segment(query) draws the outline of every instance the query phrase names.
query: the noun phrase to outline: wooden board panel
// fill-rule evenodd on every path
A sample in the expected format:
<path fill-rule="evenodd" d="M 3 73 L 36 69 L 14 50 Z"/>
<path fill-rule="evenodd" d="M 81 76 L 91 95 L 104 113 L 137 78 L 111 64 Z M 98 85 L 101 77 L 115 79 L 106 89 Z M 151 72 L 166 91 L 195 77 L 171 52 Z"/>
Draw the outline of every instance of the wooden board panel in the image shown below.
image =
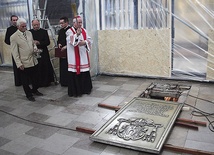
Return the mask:
<path fill-rule="evenodd" d="M 155 76 L 166 77 L 171 77 L 171 45 L 170 41 L 171 29 L 144 29 L 142 30 L 104 30 L 98 31 L 98 37 L 99 59 L 99 64 L 101 73 L 124 75 Z"/>

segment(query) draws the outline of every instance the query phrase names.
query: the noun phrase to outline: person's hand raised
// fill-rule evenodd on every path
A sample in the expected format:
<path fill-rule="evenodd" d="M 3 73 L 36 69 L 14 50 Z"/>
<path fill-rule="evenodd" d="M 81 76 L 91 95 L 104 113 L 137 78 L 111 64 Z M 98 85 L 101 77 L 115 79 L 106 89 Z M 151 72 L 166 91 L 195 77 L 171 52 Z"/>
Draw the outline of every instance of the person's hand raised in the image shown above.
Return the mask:
<path fill-rule="evenodd" d="M 77 31 L 76 32 L 78 37 L 80 35 L 82 31 L 81 28 L 77 28 Z"/>

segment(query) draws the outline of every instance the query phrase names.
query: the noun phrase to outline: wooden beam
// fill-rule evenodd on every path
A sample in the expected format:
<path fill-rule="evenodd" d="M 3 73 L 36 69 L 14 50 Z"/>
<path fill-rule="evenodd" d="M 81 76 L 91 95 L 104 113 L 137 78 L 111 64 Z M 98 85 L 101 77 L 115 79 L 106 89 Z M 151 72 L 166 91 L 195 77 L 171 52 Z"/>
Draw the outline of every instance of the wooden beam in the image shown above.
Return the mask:
<path fill-rule="evenodd" d="M 83 127 L 78 126 L 77 128 L 76 126 L 76 130 L 80 132 L 91 134 L 92 134 L 96 131 L 95 130 Z"/>
<path fill-rule="evenodd" d="M 177 121 L 175 121 L 175 125 L 178 125 L 184 127 L 190 128 L 196 130 L 198 130 L 198 126 L 191 124 L 183 122 Z"/>
<path fill-rule="evenodd" d="M 206 122 L 205 122 L 193 120 L 182 118 L 177 118 L 177 121 L 179 121 L 193 124 L 198 125 L 205 126 L 206 128 L 207 124 Z"/>
<path fill-rule="evenodd" d="M 109 105 L 107 104 L 99 103 L 98 106 L 101 107 L 107 108 L 113 110 L 117 110 L 121 108 L 122 107 Z"/>

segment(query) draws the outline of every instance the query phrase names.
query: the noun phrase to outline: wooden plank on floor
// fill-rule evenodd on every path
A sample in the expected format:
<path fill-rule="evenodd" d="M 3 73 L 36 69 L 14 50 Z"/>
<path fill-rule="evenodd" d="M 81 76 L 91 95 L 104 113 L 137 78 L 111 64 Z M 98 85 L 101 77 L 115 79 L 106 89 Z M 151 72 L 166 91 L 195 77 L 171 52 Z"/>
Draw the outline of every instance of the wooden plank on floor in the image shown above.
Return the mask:
<path fill-rule="evenodd" d="M 198 126 L 191 124 L 183 122 L 177 121 L 176 120 L 175 125 L 178 125 L 184 127 L 190 128 L 196 130 L 198 130 Z"/>
<path fill-rule="evenodd" d="M 107 109 L 117 110 L 121 108 L 122 107 L 109 105 L 107 104 L 99 103 L 98 106 L 100 107 L 109 108 Z"/>
<path fill-rule="evenodd" d="M 177 121 L 180 121 L 193 124 L 198 125 L 200 125 L 206 127 L 207 125 L 207 123 L 205 122 L 193 120 L 182 118 L 177 118 Z"/>
<path fill-rule="evenodd" d="M 80 132 L 91 134 L 92 134 L 96 131 L 95 130 L 88 128 L 78 126 L 77 128 L 76 126 L 76 130 Z"/>

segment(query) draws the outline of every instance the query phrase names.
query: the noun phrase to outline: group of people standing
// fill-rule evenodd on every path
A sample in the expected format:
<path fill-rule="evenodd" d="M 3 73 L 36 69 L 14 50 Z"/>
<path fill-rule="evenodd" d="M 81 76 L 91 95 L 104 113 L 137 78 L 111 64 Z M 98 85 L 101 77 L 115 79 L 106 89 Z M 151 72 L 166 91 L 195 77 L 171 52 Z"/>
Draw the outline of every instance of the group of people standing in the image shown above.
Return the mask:
<path fill-rule="evenodd" d="M 12 15 L 11 20 L 12 25 L 7 29 L 5 37 L 5 43 L 10 45 L 11 49 L 13 65 L 15 86 L 19 86 L 22 85 L 25 93 L 28 100 L 35 101 L 34 95 L 38 96 L 42 96 L 43 94 L 37 90 L 40 87 L 46 87 L 50 85 L 54 80 L 54 71 L 51 63 L 50 58 L 49 52 L 47 47 L 50 43 L 49 37 L 47 31 L 47 30 L 40 28 L 40 21 L 36 19 L 31 22 L 33 29 L 27 30 L 26 20 L 22 18 Z M 71 96 L 78 97 L 84 94 L 90 94 L 92 89 L 92 85 L 90 73 L 90 64 L 88 52 L 90 51 L 92 40 L 88 35 L 86 30 L 82 26 L 82 20 L 80 16 L 78 16 L 73 19 L 73 27 L 69 26 L 69 22 L 67 17 L 60 18 L 60 22 L 61 28 L 58 35 L 58 39 L 57 44 L 61 51 L 67 52 L 67 57 L 61 57 L 59 62 L 60 70 L 60 82 L 61 86 L 68 86 L 68 95 Z M 36 53 L 41 52 L 40 57 L 36 57 Z"/>

